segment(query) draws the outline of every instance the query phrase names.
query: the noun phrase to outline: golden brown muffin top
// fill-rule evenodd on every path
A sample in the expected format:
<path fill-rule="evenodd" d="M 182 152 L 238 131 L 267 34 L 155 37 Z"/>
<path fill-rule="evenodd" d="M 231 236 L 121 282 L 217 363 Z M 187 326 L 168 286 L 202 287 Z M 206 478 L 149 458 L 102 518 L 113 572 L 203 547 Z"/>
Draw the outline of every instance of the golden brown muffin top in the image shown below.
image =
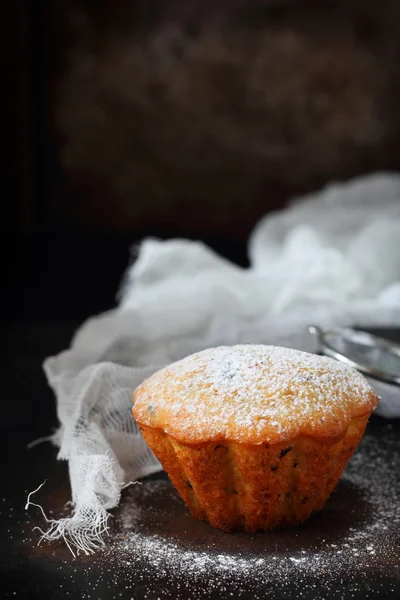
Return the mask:
<path fill-rule="evenodd" d="M 189 443 L 226 440 L 250 444 L 275 443 L 291 440 L 301 435 L 330 439 L 344 437 L 351 419 L 368 415 L 377 404 L 378 398 L 364 377 L 355 370 L 332 359 L 292 349 L 262 345 L 235 345 L 208 349 L 189 356 L 159 371 L 141 384 L 135 392 L 133 414 L 139 424 L 162 429 L 178 441 Z"/>

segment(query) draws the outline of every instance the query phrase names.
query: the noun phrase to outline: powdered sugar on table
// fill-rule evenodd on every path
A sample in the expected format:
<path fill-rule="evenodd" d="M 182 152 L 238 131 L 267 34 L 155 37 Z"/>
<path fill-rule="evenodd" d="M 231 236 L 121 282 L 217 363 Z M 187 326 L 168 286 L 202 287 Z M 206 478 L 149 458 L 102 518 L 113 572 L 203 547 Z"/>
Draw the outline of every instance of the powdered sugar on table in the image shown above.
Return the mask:
<path fill-rule="evenodd" d="M 300 527 L 268 533 L 253 534 L 239 533 L 228 534 L 192 518 L 167 479 L 161 476 L 127 489 L 113 520 L 111 534 L 103 551 L 91 557 L 80 555 L 75 562 L 77 570 L 84 569 L 94 581 L 92 592 L 81 595 L 83 599 L 98 599 L 105 584 L 121 593 L 112 596 L 142 600 L 169 599 L 237 598 L 256 600 L 271 598 L 305 598 L 316 600 L 351 598 L 397 598 L 400 587 L 400 542 L 398 534 L 400 526 L 400 490 L 396 466 L 400 461 L 400 451 L 395 433 L 388 424 L 384 432 L 384 442 L 367 433 L 325 509 Z"/>
<path fill-rule="evenodd" d="M 48 582 L 48 571 L 52 571 L 54 581 L 59 575 L 60 589 L 52 589 L 53 597 L 109 600 L 117 598 L 140 600 L 190 600 L 239 598 L 243 600 L 277 599 L 342 600 L 385 598 L 397 600 L 400 596 L 400 484 L 398 469 L 400 462 L 399 425 L 373 418 L 361 443 L 325 508 L 300 527 L 260 534 L 226 533 L 192 518 L 165 475 L 158 474 L 124 490 L 121 503 L 113 513 L 104 549 L 91 556 L 81 553 L 74 560 L 64 543 L 34 545 L 41 535 L 31 530 L 33 525 L 42 525 L 40 511 L 35 522 L 26 523 L 26 515 L 21 516 L 20 528 L 24 523 L 26 540 L 18 537 L 19 553 L 27 553 L 32 581 Z M 44 507 L 53 516 L 63 516 L 50 510 L 68 498 L 68 490 L 54 488 L 52 503 Z M 2 502 L 0 512 L 13 511 L 13 505 Z M 6 534 L 11 544 L 17 532 Z M 54 460 L 53 470 L 60 468 Z"/>

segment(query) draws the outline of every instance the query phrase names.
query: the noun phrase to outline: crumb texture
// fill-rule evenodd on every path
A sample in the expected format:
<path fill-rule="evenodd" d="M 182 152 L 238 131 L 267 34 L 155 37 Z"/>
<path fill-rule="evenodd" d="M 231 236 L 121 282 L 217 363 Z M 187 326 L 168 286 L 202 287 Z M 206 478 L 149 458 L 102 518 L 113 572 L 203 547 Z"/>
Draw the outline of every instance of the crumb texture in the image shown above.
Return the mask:
<path fill-rule="evenodd" d="M 163 369 L 144 382 L 137 390 L 134 397 L 134 415 L 139 424 L 161 429 L 180 442 L 191 443 L 224 440 L 248 444 L 279 443 L 292 440 L 301 435 L 336 440 L 344 436 L 352 418 L 368 415 L 377 404 L 378 399 L 365 378 L 356 371 L 332 359 L 291 349 L 264 345 L 238 345 L 210 349 L 194 354 Z"/>

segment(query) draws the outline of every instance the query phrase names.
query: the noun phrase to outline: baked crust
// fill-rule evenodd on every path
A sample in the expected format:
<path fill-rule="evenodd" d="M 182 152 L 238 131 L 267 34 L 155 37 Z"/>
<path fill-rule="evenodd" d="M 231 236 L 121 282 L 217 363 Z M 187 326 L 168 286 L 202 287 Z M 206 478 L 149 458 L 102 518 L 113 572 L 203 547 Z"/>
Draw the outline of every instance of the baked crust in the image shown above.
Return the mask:
<path fill-rule="evenodd" d="M 227 441 L 250 444 L 289 442 L 301 436 L 308 436 L 315 439 L 336 441 L 345 435 L 352 418 L 368 416 L 379 401 L 371 387 L 360 373 L 332 359 L 285 348 L 257 345 L 242 345 L 209 349 L 190 356 L 158 372 L 144 382 L 135 392 L 133 414 L 138 423 L 165 431 L 177 441 L 192 444 L 214 441 Z"/>

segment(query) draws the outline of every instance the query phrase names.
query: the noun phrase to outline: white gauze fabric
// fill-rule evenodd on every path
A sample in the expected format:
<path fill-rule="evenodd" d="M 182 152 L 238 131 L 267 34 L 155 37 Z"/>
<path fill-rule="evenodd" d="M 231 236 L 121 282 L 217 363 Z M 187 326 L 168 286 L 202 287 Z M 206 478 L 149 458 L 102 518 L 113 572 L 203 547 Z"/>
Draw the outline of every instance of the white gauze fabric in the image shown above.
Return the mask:
<path fill-rule="evenodd" d="M 86 321 L 77 332 L 69 349 L 45 361 L 44 370 L 56 397 L 60 428 L 53 440 L 59 447 L 59 458 L 68 461 L 72 492 L 72 514 L 58 521 L 49 520 L 50 529 L 42 534 L 48 540 L 64 537 L 70 548 L 92 552 L 104 542 L 109 509 L 118 506 L 122 487 L 162 468 L 146 445 L 131 415 L 132 394 L 138 384 L 160 367 L 191 353 L 211 346 L 240 343 L 268 343 L 315 351 L 315 342 L 305 329 L 310 323 L 326 327 L 349 325 L 400 325 L 400 177 L 392 174 L 381 174 L 326 188 L 319 193 L 294 201 L 290 208 L 267 216 L 257 225 L 249 240 L 250 269 L 240 268 L 223 259 L 201 243 L 177 239 L 164 242 L 149 238 L 141 244 L 136 261 L 128 270 L 120 292 L 118 308 Z M 392 416 L 400 416 L 398 397 L 386 400 L 381 411 Z"/>

